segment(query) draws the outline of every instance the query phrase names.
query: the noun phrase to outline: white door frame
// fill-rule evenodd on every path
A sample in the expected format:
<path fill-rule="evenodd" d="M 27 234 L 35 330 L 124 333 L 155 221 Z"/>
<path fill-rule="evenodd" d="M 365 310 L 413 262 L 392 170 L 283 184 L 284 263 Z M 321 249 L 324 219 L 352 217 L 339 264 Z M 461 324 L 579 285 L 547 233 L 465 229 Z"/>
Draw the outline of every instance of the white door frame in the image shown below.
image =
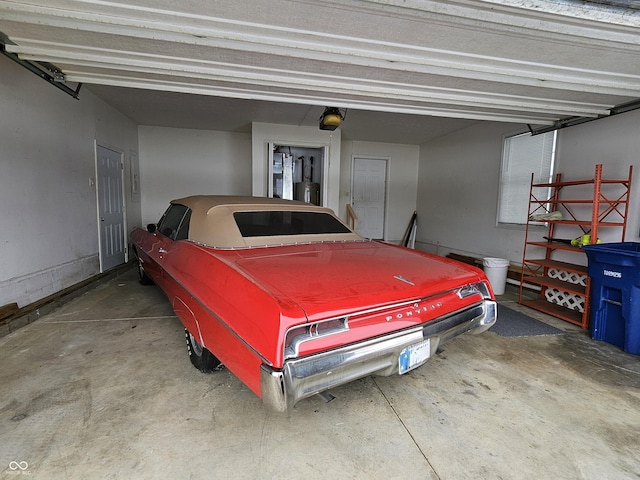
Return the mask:
<path fill-rule="evenodd" d="M 101 147 L 120 154 L 121 170 L 122 194 L 123 216 L 123 227 L 124 263 L 127 263 L 129 260 L 127 214 L 124 167 L 125 163 L 124 154 L 123 150 L 103 142 L 96 140 L 94 142 L 95 170 L 96 210 L 97 229 L 100 269 L 100 273 L 104 273 L 103 260 L 103 253 L 100 223 L 101 223 L 100 200 L 100 185 L 98 173 L 98 148 Z"/>
<path fill-rule="evenodd" d="M 383 219 L 383 240 L 386 240 L 387 236 L 387 221 L 389 197 L 389 173 L 391 157 L 370 155 L 352 155 L 351 164 L 351 186 L 350 190 L 351 194 L 350 201 L 353 207 L 354 184 L 355 176 L 355 165 L 356 159 L 371 160 L 380 160 L 385 161 L 386 165 L 385 172 L 385 187 L 383 207 L 384 208 Z"/>

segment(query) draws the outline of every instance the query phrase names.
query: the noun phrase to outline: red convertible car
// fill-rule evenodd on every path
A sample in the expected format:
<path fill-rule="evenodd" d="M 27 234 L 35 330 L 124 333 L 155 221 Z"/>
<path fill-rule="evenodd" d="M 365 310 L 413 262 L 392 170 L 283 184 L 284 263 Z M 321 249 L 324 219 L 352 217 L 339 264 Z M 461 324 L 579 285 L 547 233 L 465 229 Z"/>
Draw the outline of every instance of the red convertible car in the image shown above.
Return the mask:
<path fill-rule="evenodd" d="M 328 389 L 372 374 L 381 375 L 403 374 L 425 363 L 442 343 L 465 332 L 480 333 L 490 328 L 496 320 L 496 305 L 491 288 L 482 270 L 431 254 L 366 239 L 351 231 L 331 210 L 306 203 L 277 199 L 222 196 L 194 196 L 173 201 L 158 223 L 132 232 L 131 239 L 137 259 L 141 283 L 156 283 L 168 297 L 180 321 L 184 324 L 191 361 L 199 370 L 209 372 L 223 364 L 274 411 L 287 411 L 302 399 L 318 394 L 328 398 Z"/>

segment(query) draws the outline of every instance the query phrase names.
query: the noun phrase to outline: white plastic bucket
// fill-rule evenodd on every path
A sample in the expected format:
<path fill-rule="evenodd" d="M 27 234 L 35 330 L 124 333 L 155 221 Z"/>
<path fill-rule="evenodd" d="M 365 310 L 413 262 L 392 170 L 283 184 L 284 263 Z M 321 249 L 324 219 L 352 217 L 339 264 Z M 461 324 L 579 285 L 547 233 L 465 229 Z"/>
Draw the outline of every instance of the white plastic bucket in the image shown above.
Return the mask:
<path fill-rule="evenodd" d="M 501 295 L 505 292 L 507 273 L 509 265 L 509 260 L 500 258 L 488 257 L 483 259 L 484 271 L 490 283 L 495 295 Z"/>

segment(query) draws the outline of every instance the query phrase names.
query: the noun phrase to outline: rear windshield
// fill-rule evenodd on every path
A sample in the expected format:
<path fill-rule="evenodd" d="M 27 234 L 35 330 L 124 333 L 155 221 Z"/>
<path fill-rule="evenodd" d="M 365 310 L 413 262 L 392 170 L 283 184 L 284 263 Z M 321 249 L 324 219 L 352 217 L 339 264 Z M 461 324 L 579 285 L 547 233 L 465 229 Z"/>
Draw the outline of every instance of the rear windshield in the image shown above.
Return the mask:
<path fill-rule="evenodd" d="M 349 229 L 334 217 L 326 213 L 318 212 L 283 211 L 257 211 L 253 212 L 234 212 L 234 218 L 243 237 L 320 234 L 335 234 L 350 233 Z"/>

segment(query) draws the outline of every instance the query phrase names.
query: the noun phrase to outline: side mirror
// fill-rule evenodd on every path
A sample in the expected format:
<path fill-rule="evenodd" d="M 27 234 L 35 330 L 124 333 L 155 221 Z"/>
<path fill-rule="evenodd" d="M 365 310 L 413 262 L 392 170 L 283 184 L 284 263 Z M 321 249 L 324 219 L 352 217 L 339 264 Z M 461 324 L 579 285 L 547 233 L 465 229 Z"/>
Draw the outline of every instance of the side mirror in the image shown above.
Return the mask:
<path fill-rule="evenodd" d="M 155 233 L 156 231 L 156 224 L 152 223 L 151 223 L 147 225 L 147 231 L 151 233 Z"/>

